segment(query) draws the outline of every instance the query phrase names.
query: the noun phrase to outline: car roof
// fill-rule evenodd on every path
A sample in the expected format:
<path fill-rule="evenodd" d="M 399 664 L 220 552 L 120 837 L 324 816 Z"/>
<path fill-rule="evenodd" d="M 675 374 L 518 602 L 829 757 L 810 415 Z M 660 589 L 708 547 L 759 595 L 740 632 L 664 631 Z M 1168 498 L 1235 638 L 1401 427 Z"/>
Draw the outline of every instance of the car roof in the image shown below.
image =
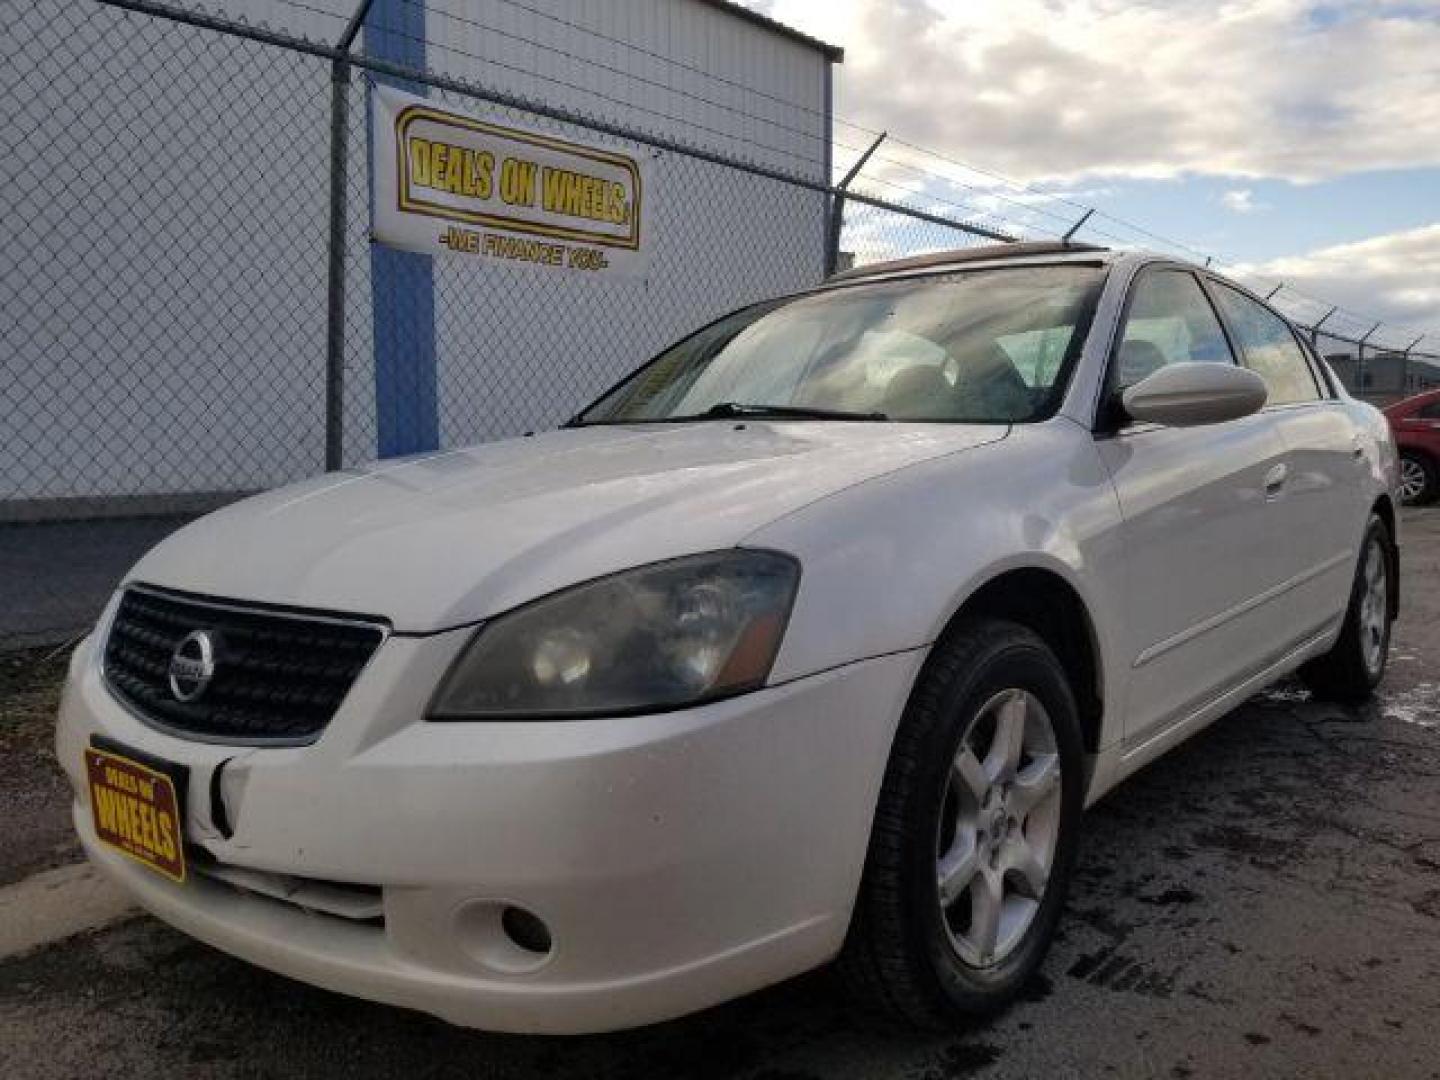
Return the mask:
<path fill-rule="evenodd" d="M 1115 261 L 1123 254 L 1101 246 L 1084 243 L 1057 241 L 1026 241 L 981 245 L 920 255 L 870 264 L 836 274 L 827 279 L 827 283 L 847 283 L 875 277 L 914 272 L 942 270 L 951 266 L 964 266 L 979 263 L 1000 264 L 1033 260 L 1042 256 L 1048 261 L 1074 256 L 1079 261 Z"/>

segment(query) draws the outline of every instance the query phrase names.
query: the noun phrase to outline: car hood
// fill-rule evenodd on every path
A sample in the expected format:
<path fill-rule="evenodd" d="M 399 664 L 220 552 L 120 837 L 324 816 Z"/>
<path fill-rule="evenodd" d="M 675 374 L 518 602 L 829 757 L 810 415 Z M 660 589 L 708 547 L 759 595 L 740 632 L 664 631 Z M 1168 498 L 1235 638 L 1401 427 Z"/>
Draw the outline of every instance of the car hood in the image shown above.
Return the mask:
<path fill-rule="evenodd" d="M 319 477 L 242 501 L 188 525 L 163 542 L 135 567 L 128 579 L 207 595 L 383 616 L 400 632 L 428 632 L 480 620 L 569 584 L 645 563 L 738 544 L 761 525 L 844 488 L 914 463 L 1002 439 L 1009 429 L 997 426 L 749 421 L 568 429 L 450 452 L 396 460 Z"/>

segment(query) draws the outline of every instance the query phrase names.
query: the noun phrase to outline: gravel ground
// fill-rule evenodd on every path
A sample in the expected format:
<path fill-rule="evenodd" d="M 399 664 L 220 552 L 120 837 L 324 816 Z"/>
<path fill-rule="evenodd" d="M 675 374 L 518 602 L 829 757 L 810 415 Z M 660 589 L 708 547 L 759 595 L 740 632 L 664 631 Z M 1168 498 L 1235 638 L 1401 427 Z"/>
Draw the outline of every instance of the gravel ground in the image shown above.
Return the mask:
<path fill-rule="evenodd" d="M 942 1037 L 895 1035 L 859 1022 L 824 971 L 681 1021 L 620 1035 L 565 1039 L 485 1035 L 305 987 L 240 963 L 143 918 L 0 963 L 0 1041 L 8 1077 L 105 1075 L 229 1077 L 320 1075 L 592 1078 L 679 1077 L 811 1080 L 821 1077 L 1066 1077 L 1335 1076 L 1440 1077 L 1440 587 L 1439 510 L 1406 515 L 1405 600 L 1390 673 L 1378 699 L 1357 710 L 1312 703 L 1296 686 L 1283 685 L 1244 706 L 1108 797 L 1087 816 L 1085 844 L 1062 935 L 1025 999 L 999 1019 Z M 62 857 L 63 803 L 42 739 L 60 665 L 33 658 L 0 676 L 5 758 L 22 764 L 0 789 L 10 826 L 0 846 L 0 871 L 11 877 Z"/>

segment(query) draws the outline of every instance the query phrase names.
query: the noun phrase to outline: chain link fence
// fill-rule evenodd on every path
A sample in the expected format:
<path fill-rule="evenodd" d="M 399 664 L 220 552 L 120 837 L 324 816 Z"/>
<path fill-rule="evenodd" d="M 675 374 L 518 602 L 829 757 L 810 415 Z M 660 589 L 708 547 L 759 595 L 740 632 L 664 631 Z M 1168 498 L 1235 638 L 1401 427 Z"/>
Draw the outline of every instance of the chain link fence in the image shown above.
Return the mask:
<path fill-rule="evenodd" d="M 774 152 L 758 142 L 752 159 L 687 144 L 658 129 L 550 107 L 402 61 L 419 53 L 404 24 L 363 27 L 352 49 L 336 48 L 356 10 L 352 0 L 270 6 L 302 21 L 281 29 L 142 0 L 43 0 L 12 13 L 0 70 L 0 179 L 9 200 L 0 228 L 0 407 L 5 418 L 0 471 L 0 645 L 50 640 L 84 626 L 132 558 L 181 521 L 250 492 L 378 457 L 494 439 L 560 423 L 626 372 L 701 323 L 753 300 L 814 285 L 824 276 L 831 190 L 823 153 Z M 653 254 L 643 278 L 553 275 L 386 250 L 371 243 L 369 103 L 375 83 L 386 82 L 490 119 L 649 157 Z M 964 225 L 875 199 L 850 206 L 841 243 L 861 261 L 975 240 Z"/>
<path fill-rule="evenodd" d="M 5 452 L 0 462 L 0 514 L 6 518 L 86 516 L 119 508 L 177 509 L 304 475 L 323 460 L 323 364 L 325 334 L 327 66 L 310 56 L 89 3 L 41 3 L 22 13 L 4 37 L 0 177 L 8 198 L 0 235 L 0 353 Z M 275 125 L 264 101 L 285 101 L 285 124 Z"/>
<path fill-rule="evenodd" d="M 0 50 L 0 179 L 8 204 L 0 224 L 0 431 L 0 647 L 59 638 L 88 624 L 119 573 L 154 540 L 187 518 L 253 491 L 382 456 L 470 444 L 555 425 L 658 350 L 717 315 L 751 301 L 817 284 L 830 269 L 1010 238 L 1012 233 L 853 177 L 831 184 L 827 127 L 765 102 L 763 138 L 717 138 L 721 130 L 696 120 L 681 139 L 670 117 L 631 104 L 625 122 L 488 84 L 495 60 L 448 45 L 465 63 L 426 65 L 423 17 L 418 36 L 401 0 L 390 25 L 363 24 L 357 0 L 257 0 L 256 11 L 287 16 L 283 28 L 145 0 L 39 0 L 12 10 Z M 385 82 L 489 119 L 649 157 L 653 254 L 644 277 L 563 276 L 389 250 L 371 242 L 369 112 L 374 84 Z M 1384 334 L 1354 332 L 1358 388 L 1400 353 Z M 1336 352 L 1349 333 L 1340 316 L 1292 311 L 1301 322 L 1322 322 L 1321 350 Z M 1401 382 L 1423 377 L 1440 358 L 1405 354 Z M 456 13 L 441 14 L 493 37 L 495 29 Z M 543 82 L 528 71 L 520 82 L 543 96 Z"/>
<path fill-rule="evenodd" d="M 1269 290 L 1271 302 L 1309 335 L 1313 343 L 1353 394 L 1380 406 L 1423 391 L 1440 388 L 1440 353 L 1428 348 L 1429 338 L 1358 316 L 1291 290 L 1280 282 Z"/>

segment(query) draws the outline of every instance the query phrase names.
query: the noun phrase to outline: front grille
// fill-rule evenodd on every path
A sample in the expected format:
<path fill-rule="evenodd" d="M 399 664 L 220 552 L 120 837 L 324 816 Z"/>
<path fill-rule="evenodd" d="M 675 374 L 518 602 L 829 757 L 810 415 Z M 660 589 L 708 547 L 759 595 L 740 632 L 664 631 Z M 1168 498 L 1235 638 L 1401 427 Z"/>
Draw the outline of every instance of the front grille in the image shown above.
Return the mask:
<path fill-rule="evenodd" d="M 279 611 L 188 597 L 134 586 L 124 593 L 110 630 L 104 656 L 104 672 L 111 690 L 145 720 L 182 736 L 222 742 L 299 744 L 311 741 L 326 727 L 367 661 L 385 637 L 385 627 L 377 622 L 311 613 Z M 171 663 L 180 644 L 195 631 L 205 631 L 213 653 L 213 676 L 191 700 L 181 700 L 172 688 Z M 194 690 L 194 679 L 180 685 L 189 697 Z"/>

